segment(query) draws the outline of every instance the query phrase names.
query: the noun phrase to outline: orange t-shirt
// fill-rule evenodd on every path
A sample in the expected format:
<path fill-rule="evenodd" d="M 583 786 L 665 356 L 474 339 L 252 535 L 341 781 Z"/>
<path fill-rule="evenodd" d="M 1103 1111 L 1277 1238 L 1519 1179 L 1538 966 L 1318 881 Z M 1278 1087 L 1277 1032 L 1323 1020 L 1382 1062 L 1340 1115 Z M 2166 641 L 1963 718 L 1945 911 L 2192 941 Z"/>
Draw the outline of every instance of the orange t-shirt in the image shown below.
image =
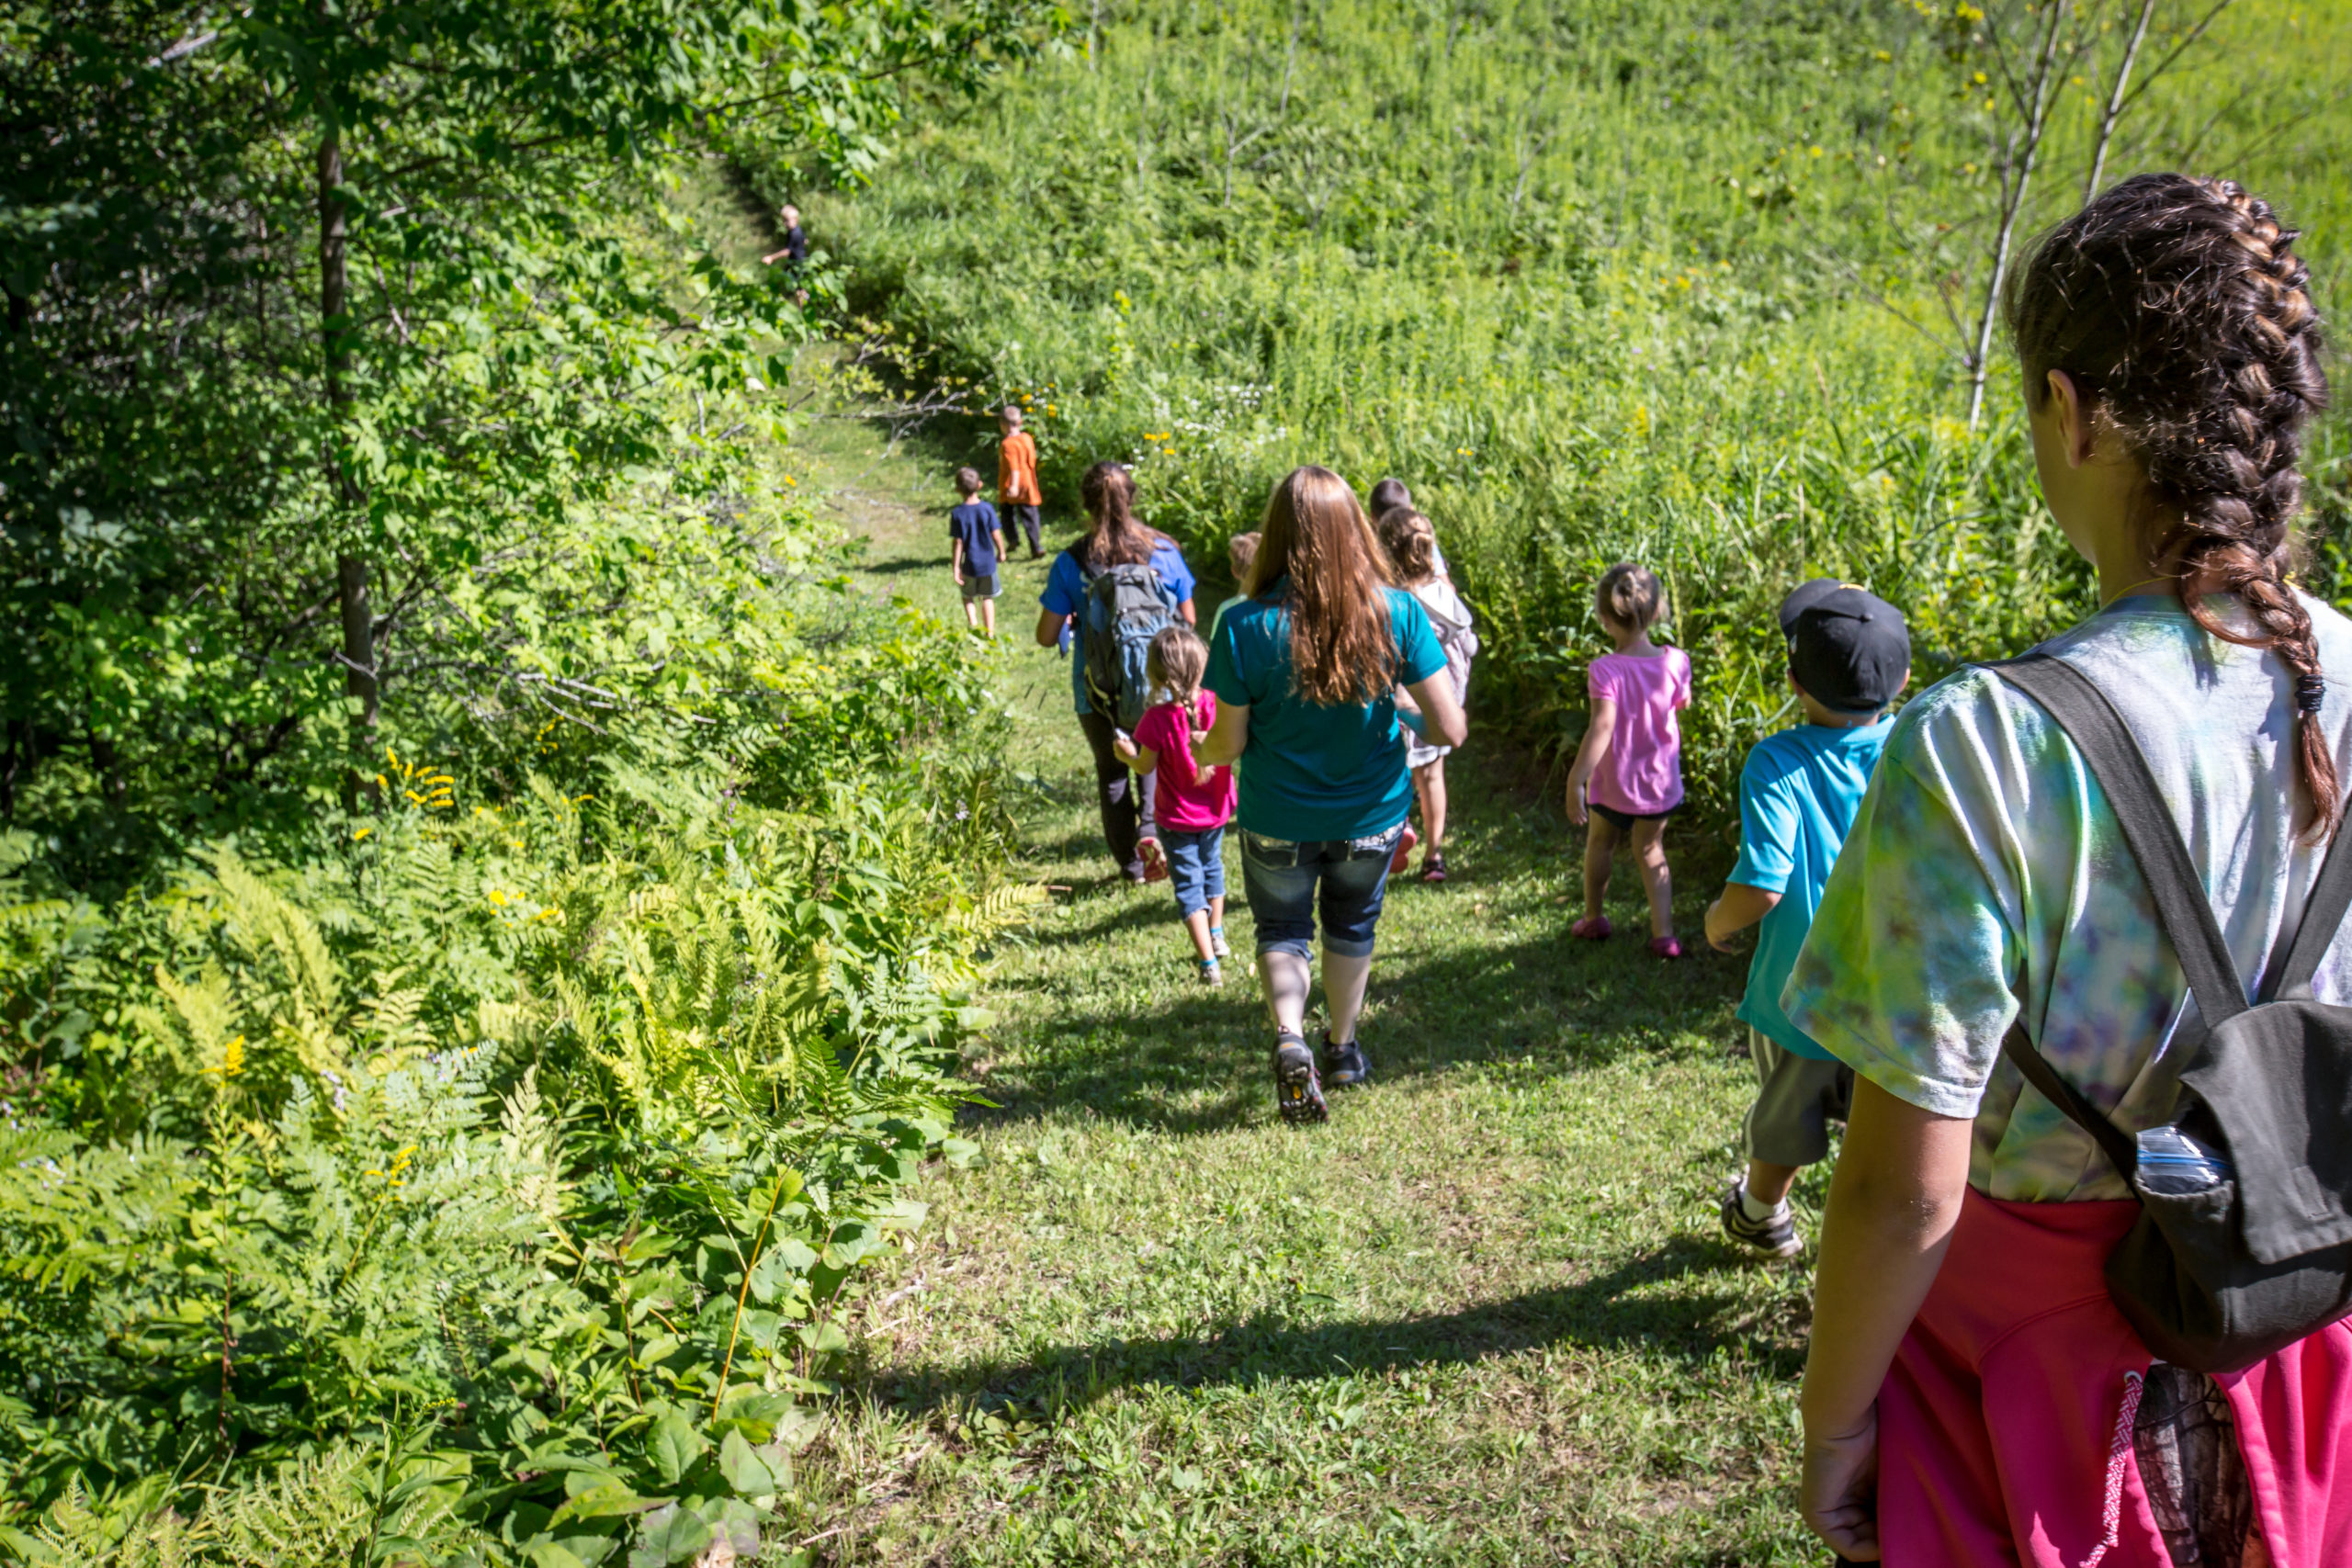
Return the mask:
<path fill-rule="evenodd" d="M 1036 450 L 1034 441 L 1025 431 L 1016 431 L 1001 439 L 1000 449 L 999 493 L 1001 504 L 1039 505 L 1043 502 L 1036 474 Z"/>

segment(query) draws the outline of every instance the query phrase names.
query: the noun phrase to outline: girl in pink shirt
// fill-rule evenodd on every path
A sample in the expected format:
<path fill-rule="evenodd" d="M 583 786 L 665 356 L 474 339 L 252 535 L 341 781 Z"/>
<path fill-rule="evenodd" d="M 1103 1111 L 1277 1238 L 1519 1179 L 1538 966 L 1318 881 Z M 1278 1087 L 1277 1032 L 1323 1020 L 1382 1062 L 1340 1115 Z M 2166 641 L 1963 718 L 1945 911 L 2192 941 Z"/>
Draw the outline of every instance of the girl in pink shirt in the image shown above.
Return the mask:
<path fill-rule="evenodd" d="M 1598 615 L 1617 650 L 1594 660 L 1588 672 L 1590 722 L 1566 784 L 1566 811 L 1572 822 L 1589 828 L 1584 863 L 1585 916 L 1571 927 L 1572 936 L 1595 941 L 1609 938 L 1613 928 L 1601 910 L 1620 836 L 1630 836 L 1652 910 L 1651 952 L 1668 960 L 1682 956 L 1673 929 L 1670 873 L 1661 840 L 1666 819 L 1683 801 L 1677 713 L 1690 701 L 1691 671 L 1688 655 L 1679 648 L 1655 646 L 1647 635 L 1665 611 L 1661 583 L 1648 569 L 1626 561 L 1609 568 L 1596 588 Z"/>
<path fill-rule="evenodd" d="M 1237 784 L 1231 766 L 1199 767 L 1193 749 L 1216 722 L 1216 698 L 1202 687 L 1207 661 L 1207 646 L 1181 621 L 1159 631 L 1148 649 L 1146 671 L 1154 694 L 1166 699 L 1144 712 L 1131 740 L 1118 739 L 1114 750 L 1137 774 L 1158 774 L 1157 827 L 1180 913 L 1194 945 L 1200 981 L 1210 986 L 1222 985 L 1220 959 L 1230 953 L 1222 929 L 1226 890 L 1222 852 L 1224 829 L 1236 809 Z"/>

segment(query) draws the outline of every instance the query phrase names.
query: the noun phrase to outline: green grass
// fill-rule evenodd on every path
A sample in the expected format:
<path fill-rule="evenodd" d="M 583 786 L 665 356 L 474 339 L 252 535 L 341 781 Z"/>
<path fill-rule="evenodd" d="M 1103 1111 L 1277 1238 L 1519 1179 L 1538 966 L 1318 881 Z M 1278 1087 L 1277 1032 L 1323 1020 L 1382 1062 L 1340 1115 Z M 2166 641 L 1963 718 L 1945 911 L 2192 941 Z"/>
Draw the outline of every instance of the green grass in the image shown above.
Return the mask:
<path fill-rule="evenodd" d="M 1628 941 L 1593 947 L 1566 938 L 1571 835 L 1556 807 L 1518 788 L 1511 761 L 1475 740 L 1457 763 L 1451 885 L 1400 884 L 1388 903 L 1363 1032 L 1378 1066 L 1372 1088 L 1337 1097 L 1329 1126 L 1292 1130 L 1273 1117 L 1257 984 L 1239 969 L 1221 992 L 1197 986 L 1166 888 L 1130 888 L 1108 875 L 1061 661 L 1026 642 L 1044 562 L 1007 569 L 1004 644 L 994 651 L 1006 757 L 1027 781 L 1028 876 L 1070 889 L 999 963 L 989 998 L 1001 1016 L 969 1067 L 993 1105 L 968 1117 L 977 1163 L 928 1179 L 931 1222 L 854 1317 L 845 1406 L 802 1458 L 799 1483 L 808 1549 L 827 1562 L 1818 1562 L 1790 1506 L 1795 1383 L 1808 1310 L 1805 1272 L 1746 1262 L 1720 1239 L 1713 1216 L 1751 1078 L 1728 1052 L 1744 960 L 1710 954 L 1666 969 Z M 820 421 L 797 438 L 808 478 L 872 544 L 861 586 L 953 616 L 940 473 L 968 456 L 961 434 L 888 449 L 872 428 Z M 1719 846 L 1683 844 L 1678 867 L 1686 931 L 1725 867 Z M 1230 851 L 1235 947 L 1250 952 L 1251 927 Z M 1624 925 L 1641 928 L 1630 865 L 1613 900 Z M 1798 1190 L 1808 1228 L 1822 1190 L 1816 1177 Z"/>

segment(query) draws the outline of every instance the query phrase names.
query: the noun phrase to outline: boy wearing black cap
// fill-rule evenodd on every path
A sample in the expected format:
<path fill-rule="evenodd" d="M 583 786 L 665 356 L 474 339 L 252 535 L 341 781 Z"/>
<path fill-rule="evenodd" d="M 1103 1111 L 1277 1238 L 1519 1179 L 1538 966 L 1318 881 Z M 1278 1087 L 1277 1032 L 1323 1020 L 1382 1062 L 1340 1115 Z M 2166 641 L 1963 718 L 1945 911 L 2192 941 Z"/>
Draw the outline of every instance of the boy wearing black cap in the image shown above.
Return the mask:
<path fill-rule="evenodd" d="M 1905 619 L 1892 605 L 1858 586 L 1823 578 L 1802 585 L 1785 600 L 1778 617 L 1789 648 L 1789 679 L 1807 722 L 1760 740 L 1746 759 L 1740 787 L 1742 852 L 1723 895 L 1706 912 L 1705 935 L 1719 951 L 1749 925 L 1762 924 L 1737 1018 L 1747 1022 L 1760 1088 L 1744 1125 L 1749 1167 L 1722 1199 L 1722 1224 L 1733 1240 L 1769 1256 L 1790 1257 L 1802 1250 L 1786 1197 L 1800 1168 L 1827 1157 L 1827 1122 L 1846 1116 L 1854 1074 L 1791 1023 L 1779 998 L 1809 929 L 1824 886 L 1894 724 L 1883 712 L 1908 682 L 1910 648 Z"/>

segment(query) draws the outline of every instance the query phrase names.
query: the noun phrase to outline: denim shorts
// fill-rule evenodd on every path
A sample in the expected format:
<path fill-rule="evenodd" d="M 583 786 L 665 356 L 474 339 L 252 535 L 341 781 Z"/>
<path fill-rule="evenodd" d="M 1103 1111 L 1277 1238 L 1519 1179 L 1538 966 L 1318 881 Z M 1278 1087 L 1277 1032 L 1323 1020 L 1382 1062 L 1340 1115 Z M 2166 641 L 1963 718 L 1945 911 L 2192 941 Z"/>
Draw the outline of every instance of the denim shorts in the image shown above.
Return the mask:
<path fill-rule="evenodd" d="M 1328 954 L 1360 958 L 1372 954 L 1389 866 L 1405 826 L 1401 821 L 1385 832 L 1350 840 L 1295 841 L 1241 832 L 1243 879 L 1256 927 L 1258 953 L 1281 952 L 1309 959 L 1316 934 L 1317 892 L 1319 884 L 1323 946 Z"/>
<path fill-rule="evenodd" d="M 1183 917 L 1206 909 L 1209 899 L 1225 897 L 1226 876 L 1222 855 L 1223 826 L 1197 832 L 1161 829 L 1159 838 L 1168 861 L 1170 882 Z"/>

